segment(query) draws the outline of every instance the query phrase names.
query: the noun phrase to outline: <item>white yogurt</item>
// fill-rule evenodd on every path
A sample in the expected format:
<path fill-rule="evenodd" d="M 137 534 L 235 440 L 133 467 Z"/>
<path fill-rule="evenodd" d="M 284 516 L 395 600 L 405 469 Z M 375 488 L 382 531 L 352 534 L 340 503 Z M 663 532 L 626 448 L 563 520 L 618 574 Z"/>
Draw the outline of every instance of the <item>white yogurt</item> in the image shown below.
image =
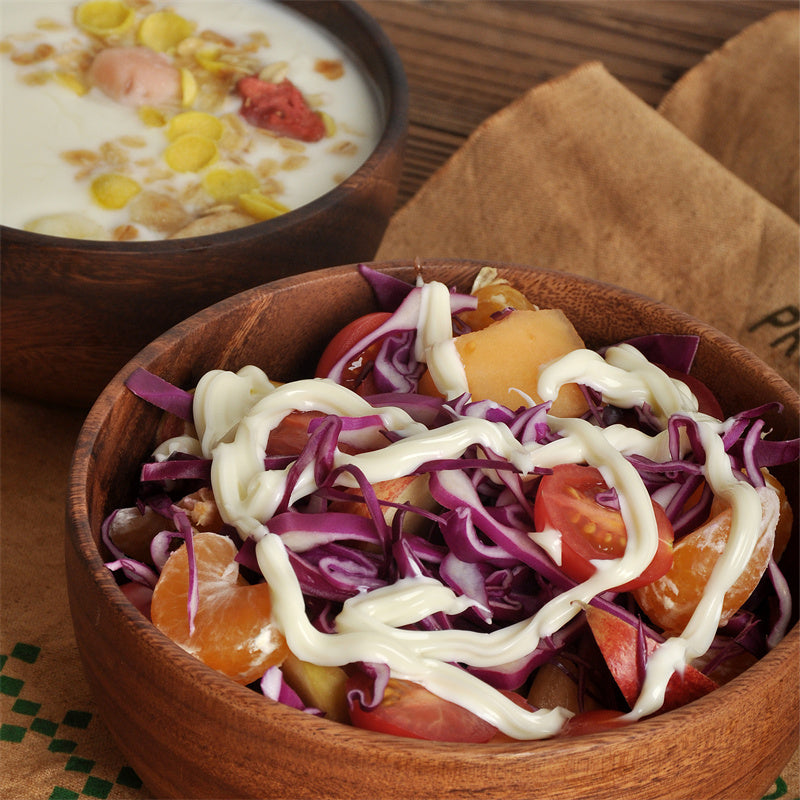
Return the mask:
<path fill-rule="evenodd" d="M 136 110 L 110 100 L 96 86 L 81 96 L 52 77 L 59 68 L 54 56 L 33 64 L 14 63 L 41 44 L 51 44 L 57 54 L 85 48 L 90 38 L 73 23 L 75 3 L 56 0 L 0 0 L 0 37 L 5 51 L 0 54 L 0 94 L 2 98 L 0 168 L 1 176 L 0 223 L 19 229 L 46 215 L 77 212 L 103 231 L 97 238 L 121 238 L 122 227 L 130 223 L 128 211 L 103 209 L 90 196 L 89 183 L 98 173 L 112 171 L 133 177 L 141 186 L 185 198 L 209 168 L 197 173 L 176 173 L 167 168 L 162 156 L 167 142 L 164 127 L 147 127 Z M 264 32 L 270 40 L 253 55 L 264 66 L 286 61 L 288 77 L 316 109 L 325 112 L 335 125 L 320 142 L 291 144 L 245 124 L 253 138 L 248 151 L 237 156 L 251 169 L 270 160 L 278 165 L 266 185 L 272 197 L 291 210 L 325 194 L 364 163 L 380 134 L 380 112 L 376 91 L 359 66 L 329 34 L 297 13 L 266 0 L 175 0 L 168 7 L 198 25 L 197 30 L 209 29 L 243 45 L 253 32 Z M 112 142 L 129 156 L 129 164 L 112 170 L 103 163 L 88 171 L 64 158 L 69 151 L 100 152 Z M 319 60 L 339 60 L 345 68 L 341 77 L 332 80 L 314 68 Z M 186 205 L 196 215 L 216 205 L 212 198 L 200 191 Z M 230 95 L 214 115 L 237 114 L 242 98 Z M 140 240 L 163 238 L 164 234 L 136 223 L 136 237 Z M 222 157 L 212 168 L 234 166 L 233 160 Z M 36 75 L 50 77 L 43 82 L 30 85 Z M 167 4 L 155 3 L 150 10 L 164 8 Z"/>

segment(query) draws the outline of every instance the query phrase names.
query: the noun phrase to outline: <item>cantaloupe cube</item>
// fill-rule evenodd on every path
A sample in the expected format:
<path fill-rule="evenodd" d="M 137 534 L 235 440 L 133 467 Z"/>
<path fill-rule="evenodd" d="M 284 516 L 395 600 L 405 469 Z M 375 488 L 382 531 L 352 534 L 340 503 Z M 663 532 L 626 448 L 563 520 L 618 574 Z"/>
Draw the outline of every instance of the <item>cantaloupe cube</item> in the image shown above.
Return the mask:
<path fill-rule="evenodd" d="M 537 390 L 540 369 L 551 361 L 576 349 L 584 349 L 584 343 L 571 323 L 561 311 L 556 309 L 514 310 L 488 327 L 456 337 L 455 343 L 465 369 L 468 385 L 473 401 L 492 400 L 514 409 L 525 403 L 519 392 L 529 395 L 536 404 L 542 402 Z M 586 412 L 588 407 L 582 392 L 575 383 L 563 386 L 550 412 L 559 417 L 579 416 Z"/>

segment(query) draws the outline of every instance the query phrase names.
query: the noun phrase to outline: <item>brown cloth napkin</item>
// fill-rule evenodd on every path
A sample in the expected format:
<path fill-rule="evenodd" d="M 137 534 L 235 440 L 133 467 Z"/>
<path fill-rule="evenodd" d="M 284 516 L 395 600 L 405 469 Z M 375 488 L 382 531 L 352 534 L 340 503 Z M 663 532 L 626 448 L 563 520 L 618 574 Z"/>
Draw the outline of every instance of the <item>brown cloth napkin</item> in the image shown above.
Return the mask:
<path fill-rule="evenodd" d="M 797 221 L 800 216 L 798 175 L 800 114 L 797 106 L 800 93 L 800 45 L 798 41 L 800 18 L 797 11 L 782 11 L 754 24 L 713 53 L 676 83 L 658 106 L 663 116 L 724 166 Z"/>
<path fill-rule="evenodd" d="M 707 320 L 746 344 L 796 383 L 798 338 L 797 126 L 797 15 L 775 15 L 742 34 L 685 76 L 666 98 L 662 115 L 634 97 L 598 64 L 589 64 L 533 90 L 483 124 L 468 142 L 394 219 L 378 258 L 455 256 L 523 262 L 590 275 L 657 297 Z M 150 795 L 110 742 L 82 674 L 68 615 L 63 559 L 64 506 L 70 455 L 83 418 L 80 412 L 3 397 L 0 540 L 0 797 L 13 799 L 146 798 Z M 776 781 L 769 798 L 798 798 L 797 754 Z"/>
<path fill-rule="evenodd" d="M 797 187 L 798 13 L 777 14 L 748 30 L 685 76 L 669 95 L 663 115 L 623 87 L 600 63 L 590 63 L 533 89 L 483 123 L 466 143 L 392 220 L 376 258 L 453 257 L 518 262 L 584 275 L 629 288 L 681 309 L 709 323 L 754 351 L 794 385 L 798 385 L 800 340 L 799 224 L 746 180 L 755 175 L 762 184 L 764 162 L 771 168 L 766 182 L 780 184 L 773 197 L 794 200 L 789 187 Z M 711 137 L 732 168 L 701 147 Z M 689 124 L 691 133 L 683 133 L 669 118 Z M 714 95 L 715 103 L 706 105 L 706 94 Z"/>

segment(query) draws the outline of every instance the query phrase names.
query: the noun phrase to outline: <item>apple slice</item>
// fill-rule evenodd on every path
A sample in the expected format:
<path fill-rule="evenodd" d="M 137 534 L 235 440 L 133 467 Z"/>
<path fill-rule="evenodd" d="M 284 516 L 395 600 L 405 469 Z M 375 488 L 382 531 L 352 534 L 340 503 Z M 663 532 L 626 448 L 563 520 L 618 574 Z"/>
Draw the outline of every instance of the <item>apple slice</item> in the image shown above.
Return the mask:
<path fill-rule="evenodd" d="M 585 610 L 587 621 L 609 669 L 629 705 L 633 707 L 642 689 L 643 680 L 639 662 L 637 641 L 639 634 L 635 626 L 607 611 L 593 606 L 588 606 Z M 718 686 L 716 682 L 688 664 L 682 674 L 674 673 L 667 686 L 661 712 L 680 707 L 714 690 Z M 648 657 L 659 647 L 659 642 L 645 634 L 645 648 Z"/>
<path fill-rule="evenodd" d="M 403 476 L 376 483 L 372 485 L 379 500 L 399 504 L 407 504 L 434 512 L 438 507 L 429 490 L 429 476 L 425 474 Z M 365 503 L 360 500 L 347 501 L 338 500 L 331 503 L 330 510 L 368 516 L 369 512 Z M 407 533 L 419 533 L 420 529 L 428 526 L 428 520 L 418 514 L 410 513 L 404 519 L 403 530 Z M 397 509 L 393 506 L 383 506 L 383 514 L 387 524 L 391 525 Z M 353 494 L 360 495 L 360 490 L 353 489 Z"/>
<path fill-rule="evenodd" d="M 345 684 L 348 676 L 342 668 L 335 666 L 322 666 L 300 660 L 290 652 L 281 666 L 286 681 L 298 695 L 306 706 L 317 708 L 325 712 L 326 718 L 345 723 L 350 721 L 345 692 Z"/>

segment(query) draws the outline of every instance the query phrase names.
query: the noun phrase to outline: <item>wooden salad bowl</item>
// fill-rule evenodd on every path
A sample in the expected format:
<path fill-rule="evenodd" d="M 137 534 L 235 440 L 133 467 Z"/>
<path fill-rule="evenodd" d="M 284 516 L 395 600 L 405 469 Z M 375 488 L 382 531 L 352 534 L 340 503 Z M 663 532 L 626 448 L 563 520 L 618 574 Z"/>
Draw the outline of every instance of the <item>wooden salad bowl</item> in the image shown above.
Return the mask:
<path fill-rule="evenodd" d="M 323 196 L 280 217 L 228 232 L 175 240 L 132 242 L 96 242 L 43 235 L 0 226 L 3 390 L 35 399 L 88 408 L 118 369 L 158 335 L 200 309 L 247 288 L 311 269 L 373 258 L 396 203 L 408 123 L 408 88 L 400 57 L 378 24 L 352 0 L 287 2 L 292 7 L 332 34 L 360 61 L 375 86 L 383 116 L 383 131 L 372 153 L 355 173 Z"/>
<path fill-rule="evenodd" d="M 108 512 L 133 500 L 138 466 L 147 457 L 160 413 L 128 392 L 122 382 L 139 366 L 183 387 L 191 387 L 206 370 L 258 364 L 276 381 L 309 376 L 324 346 L 345 322 L 376 308 L 371 292 L 353 264 L 285 278 L 220 302 L 172 328 L 139 353 L 111 381 L 90 411 L 77 443 L 69 483 L 66 558 L 70 607 L 80 654 L 100 712 L 119 750 L 157 797 L 314 798 L 543 798 L 571 800 L 759 798 L 766 793 L 798 744 L 800 626 L 795 623 L 783 641 L 738 678 L 685 707 L 610 732 L 533 742 L 470 744 L 433 743 L 364 731 L 282 706 L 204 666 L 159 632 L 121 593 L 98 545 L 100 523 Z M 591 347 L 648 332 L 692 333 L 701 337 L 695 373 L 717 393 L 727 414 L 777 400 L 785 410 L 768 418 L 776 438 L 797 437 L 800 397 L 780 376 L 744 348 L 700 321 L 637 294 L 576 276 L 517 266 L 498 265 L 499 271 L 540 306 L 562 308 Z M 467 290 L 482 263 L 460 261 L 432 261 L 421 265 L 422 276 Z M 797 532 L 783 560 L 790 585 L 797 591 Z M 778 472 L 797 510 L 798 464 Z M 372 265 L 413 282 L 416 270 L 409 262 Z"/>

